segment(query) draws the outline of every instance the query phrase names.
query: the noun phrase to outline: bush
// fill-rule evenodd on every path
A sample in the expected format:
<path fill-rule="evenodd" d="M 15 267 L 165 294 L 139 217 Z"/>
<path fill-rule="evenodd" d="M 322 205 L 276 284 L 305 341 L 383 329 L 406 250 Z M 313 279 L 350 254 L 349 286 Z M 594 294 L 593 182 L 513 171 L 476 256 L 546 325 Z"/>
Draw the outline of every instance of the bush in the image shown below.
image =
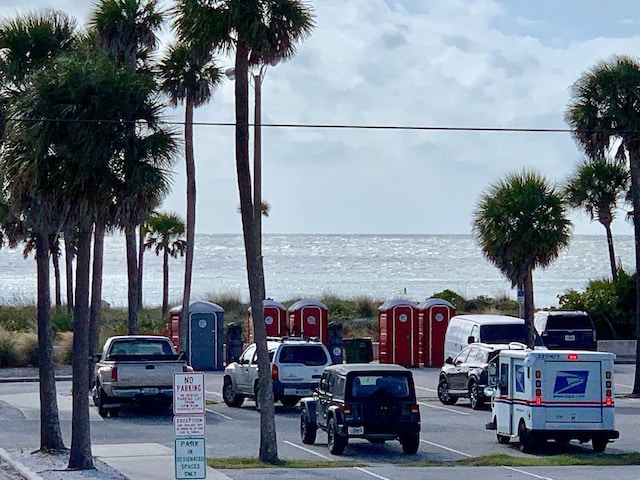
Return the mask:
<path fill-rule="evenodd" d="M 55 309 L 51 315 L 51 323 L 52 327 L 55 332 L 63 332 L 72 330 L 73 322 L 73 314 L 65 309 Z"/>
<path fill-rule="evenodd" d="M 15 367 L 19 365 L 21 360 L 16 345 L 16 338 L 14 334 L 0 327 L 0 368 Z"/>
<path fill-rule="evenodd" d="M 21 363 L 26 366 L 39 367 L 39 353 L 38 336 L 34 333 L 19 333 L 16 337 L 16 346 L 18 354 L 21 359 Z"/>
<path fill-rule="evenodd" d="M 56 335 L 54 350 L 54 356 L 56 364 L 65 365 L 69 365 L 72 363 L 73 341 L 73 336 L 72 332 L 61 332 Z"/>

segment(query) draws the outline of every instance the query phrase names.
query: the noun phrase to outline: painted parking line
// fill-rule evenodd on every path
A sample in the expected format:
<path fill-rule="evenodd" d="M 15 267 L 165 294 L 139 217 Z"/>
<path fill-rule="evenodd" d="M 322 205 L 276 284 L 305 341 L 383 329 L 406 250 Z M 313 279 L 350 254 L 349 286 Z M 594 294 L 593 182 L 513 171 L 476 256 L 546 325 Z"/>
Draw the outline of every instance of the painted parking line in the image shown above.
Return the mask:
<path fill-rule="evenodd" d="M 208 391 L 208 390 L 204 392 L 208 395 L 213 396 L 214 396 L 222 398 L 222 394 L 220 392 L 210 391 Z"/>
<path fill-rule="evenodd" d="M 205 412 L 210 413 L 219 416 L 228 420 L 232 420 L 234 419 L 230 417 L 218 412 L 212 410 L 207 408 Z"/>
<path fill-rule="evenodd" d="M 555 480 L 549 477 L 542 476 L 516 468 L 512 467 L 504 466 L 502 468 L 519 473 L 535 478 L 541 480 Z"/>
<path fill-rule="evenodd" d="M 466 416 L 470 415 L 470 413 L 466 412 L 464 412 L 449 408 L 435 405 L 428 404 L 424 402 L 418 402 L 419 405 L 434 409 L 443 410 L 455 413 Z"/>
<path fill-rule="evenodd" d="M 437 393 L 437 390 L 435 389 L 424 387 L 415 386 L 416 389 L 424 390 L 427 391 Z"/>
<path fill-rule="evenodd" d="M 428 444 L 435 447 L 440 448 L 465 457 L 470 458 L 473 456 L 471 455 L 449 447 L 422 439 L 419 440 L 422 442 Z"/>
<path fill-rule="evenodd" d="M 311 454 L 319 457 L 328 461 L 334 461 L 334 459 L 330 457 L 323 455 L 308 448 L 299 445 L 289 441 L 283 441 L 283 443 Z M 354 469 L 371 476 L 380 480 L 391 480 L 386 477 L 381 476 L 364 468 L 360 467 L 353 467 Z"/>

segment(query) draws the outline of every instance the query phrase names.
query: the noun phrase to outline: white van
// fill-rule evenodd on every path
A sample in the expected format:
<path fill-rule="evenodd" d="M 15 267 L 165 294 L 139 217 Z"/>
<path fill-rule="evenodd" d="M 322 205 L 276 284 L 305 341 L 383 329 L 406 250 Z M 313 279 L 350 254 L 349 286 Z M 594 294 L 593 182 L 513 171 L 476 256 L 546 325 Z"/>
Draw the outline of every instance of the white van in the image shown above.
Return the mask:
<path fill-rule="evenodd" d="M 444 359 L 453 358 L 470 343 L 479 342 L 490 344 L 507 344 L 514 342 L 526 344 L 527 336 L 524 319 L 505 315 L 486 314 L 454 315 L 450 320 L 445 334 L 444 351 Z M 541 339 L 536 335 L 536 346 L 543 346 Z"/>
<path fill-rule="evenodd" d="M 495 385 L 492 393 L 488 390 L 484 394 L 492 394 L 492 422 L 486 425 L 487 429 L 496 430 L 498 443 L 505 444 L 518 437 L 521 451 L 526 452 L 544 445 L 549 438 L 560 444 L 565 444 L 574 439 L 584 442 L 591 441 L 594 451 L 603 452 L 608 442 L 619 437 L 619 432 L 615 430 L 614 403 L 614 365 L 615 353 L 574 350 L 532 350 L 524 348 L 500 350 L 497 371 L 489 371 L 489 383 Z"/>

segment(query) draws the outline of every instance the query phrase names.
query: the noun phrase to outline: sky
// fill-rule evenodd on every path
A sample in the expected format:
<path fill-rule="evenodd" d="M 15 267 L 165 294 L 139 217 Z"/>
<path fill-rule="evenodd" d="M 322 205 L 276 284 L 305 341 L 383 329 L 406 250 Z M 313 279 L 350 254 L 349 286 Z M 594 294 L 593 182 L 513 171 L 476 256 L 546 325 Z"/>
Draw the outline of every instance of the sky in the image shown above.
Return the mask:
<path fill-rule="evenodd" d="M 569 88 L 585 70 L 615 54 L 638 55 L 640 2 L 630 0 L 313 0 L 316 27 L 312 35 L 297 47 L 297 56 L 268 70 L 263 83 L 262 98 L 263 123 L 449 127 L 568 128 L 563 119 L 569 99 Z M 263 220 L 263 233 L 470 234 L 474 210 L 483 192 L 508 174 L 528 169 L 542 173 L 552 185 L 561 185 L 574 170 L 583 156 L 568 133 L 508 133 L 408 130 L 282 128 L 262 127 L 263 197 L 271 206 L 270 217 Z M 229 79 L 214 95 L 211 102 L 195 111 L 195 146 L 197 181 L 197 233 L 241 233 L 232 127 L 203 124 L 234 121 L 233 84 Z M 20 0 L 0 0 L 0 17 L 6 18 L 47 7 L 64 10 L 84 25 L 95 3 L 85 0 Z M 160 209 L 186 216 L 184 162 L 181 155 L 176 161 L 172 192 Z M 571 212 L 575 234 L 605 234 L 602 226 L 583 213 Z M 634 234 L 621 209 L 612 227 L 615 234 Z M 179 122 L 183 117 L 183 108 L 167 109 L 168 120 Z M 218 63 L 224 68 L 232 67 L 232 59 L 218 56 Z M 173 38 L 169 27 L 160 36 L 167 43 Z"/>

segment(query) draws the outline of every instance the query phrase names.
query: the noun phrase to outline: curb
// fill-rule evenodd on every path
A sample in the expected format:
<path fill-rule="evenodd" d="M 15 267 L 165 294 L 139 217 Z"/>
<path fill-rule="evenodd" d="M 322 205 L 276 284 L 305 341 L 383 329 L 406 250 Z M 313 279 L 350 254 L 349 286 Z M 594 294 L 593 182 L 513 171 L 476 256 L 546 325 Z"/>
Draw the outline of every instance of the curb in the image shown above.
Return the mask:
<path fill-rule="evenodd" d="M 0 459 L 8 464 L 21 475 L 27 480 L 43 480 L 40 476 L 30 470 L 21 463 L 13 459 L 4 449 L 0 448 Z"/>
<path fill-rule="evenodd" d="M 39 377 L 0 377 L 0 383 L 22 383 L 39 382 Z M 56 376 L 55 379 L 57 381 L 71 381 L 73 377 L 70 375 L 66 376 Z"/>

